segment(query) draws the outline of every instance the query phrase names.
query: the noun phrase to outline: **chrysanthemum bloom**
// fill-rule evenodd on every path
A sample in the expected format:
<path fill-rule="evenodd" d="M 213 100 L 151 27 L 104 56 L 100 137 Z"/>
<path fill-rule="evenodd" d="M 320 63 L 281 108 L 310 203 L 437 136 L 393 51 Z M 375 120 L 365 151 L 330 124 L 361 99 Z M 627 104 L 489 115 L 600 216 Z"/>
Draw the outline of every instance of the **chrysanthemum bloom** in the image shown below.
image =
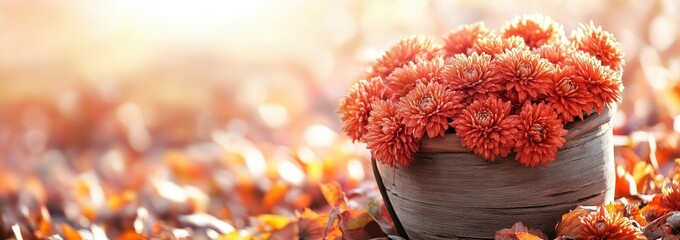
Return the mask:
<path fill-rule="evenodd" d="M 574 121 L 575 117 L 583 118 L 583 111 L 590 112 L 592 109 L 588 103 L 592 93 L 586 88 L 582 78 L 574 78 L 573 71 L 570 66 L 564 68 L 556 68 L 553 80 L 553 86 L 550 90 L 546 101 L 556 112 L 561 120 L 565 123 Z"/>
<path fill-rule="evenodd" d="M 401 67 L 410 62 L 415 61 L 418 59 L 430 59 L 434 57 L 439 50 L 437 46 L 435 46 L 434 41 L 432 37 L 414 36 L 402 40 L 386 52 L 369 70 L 367 80 L 378 75 L 384 79 L 396 69 Z"/>
<path fill-rule="evenodd" d="M 592 94 L 589 104 L 599 113 L 603 113 L 605 104 L 622 101 L 621 92 L 623 89 L 623 84 L 621 80 L 621 74 L 606 66 L 602 66 L 596 58 L 586 53 L 578 51 L 567 60 L 569 65 L 573 68 L 574 79 L 580 78 L 585 83 L 586 87 Z"/>
<path fill-rule="evenodd" d="M 494 97 L 483 100 L 477 100 L 463 110 L 461 114 L 455 119 L 452 125 L 456 131 L 456 135 L 461 138 L 461 144 L 468 149 L 473 151 L 478 155 L 488 161 L 493 161 L 498 157 L 504 157 L 508 155 L 515 144 L 515 140 L 518 136 L 518 131 L 516 126 L 520 123 L 518 117 L 510 114 L 512 106 L 510 102 L 505 102 Z"/>
<path fill-rule="evenodd" d="M 483 22 L 478 22 L 472 24 L 461 26 L 456 30 L 449 33 L 442 37 L 445 43 L 442 49 L 446 57 L 453 56 L 461 53 L 466 54 L 471 47 L 472 47 L 476 40 L 482 37 L 488 37 L 493 35 L 487 28 Z"/>
<path fill-rule="evenodd" d="M 473 53 L 469 56 L 459 54 L 449 60 L 450 61 L 443 70 L 442 75 L 444 82 L 448 85 L 450 89 L 454 90 L 460 93 L 464 99 L 463 102 L 468 104 L 477 99 L 485 99 L 491 96 L 500 96 L 496 93 L 506 90 L 503 87 L 502 80 L 499 78 L 497 69 L 491 62 L 491 56 L 483 53 L 481 55 Z"/>
<path fill-rule="evenodd" d="M 518 36 L 523 38 L 526 45 L 533 49 L 540 47 L 547 43 L 556 42 L 566 38 L 562 25 L 554 21 L 550 18 L 539 14 L 531 15 L 518 16 L 504 26 L 501 31 L 502 37 Z"/>
<path fill-rule="evenodd" d="M 540 47 L 532 50 L 533 52 L 539 54 L 543 58 L 556 65 L 560 66 L 564 66 L 565 63 L 568 57 L 576 51 L 575 49 L 571 44 L 559 41 L 553 43 L 545 44 Z"/>
<path fill-rule="evenodd" d="M 402 123 L 402 116 L 399 114 L 397 105 L 390 101 L 381 100 L 373 103 L 371 112 L 367 127 L 366 125 L 367 132 L 363 138 L 373 157 L 378 161 L 391 167 L 401 166 L 406 167 L 410 166 L 413 162 L 413 154 L 418 151 L 420 141 L 411 134 L 407 132 L 405 127 Z"/>
<path fill-rule="evenodd" d="M 525 49 L 516 48 L 501 54 L 499 54 L 494 61 L 499 72 L 499 76 L 506 89 L 507 96 L 515 103 L 525 103 L 527 100 L 532 101 L 538 99 L 540 95 L 545 95 L 552 86 L 553 65 L 546 60 L 541 58 L 538 54 L 534 54 L 530 51 Z"/>
<path fill-rule="evenodd" d="M 573 231 L 574 236 L 567 236 L 575 239 L 610 239 L 629 240 L 644 239 L 641 231 L 634 226 L 632 221 L 618 212 L 610 212 L 602 206 L 597 213 L 592 213 L 582 218 L 582 223 L 579 228 Z"/>
<path fill-rule="evenodd" d="M 342 131 L 350 137 L 354 141 L 361 141 L 362 137 L 367 131 L 365 127 L 368 123 L 368 119 L 372 110 L 371 105 L 374 102 L 383 99 L 387 99 L 389 96 L 389 89 L 382 83 L 382 79 L 380 77 L 376 77 L 369 80 L 362 79 L 354 83 L 350 88 L 348 94 L 341 99 L 337 111 L 341 116 L 343 123 Z"/>
<path fill-rule="evenodd" d="M 506 38 L 502 38 L 497 36 L 492 36 L 490 37 L 484 37 L 479 39 L 474 43 L 472 48 L 469 50 L 469 54 L 475 52 L 480 54 L 485 53 L 489 55 L 493 58 L 498 54 L 504 53 L 508 50 L 519 48 L 520 49 L 529 49 L 525 44 L 523 39 L 520 37 L 514 36 Z"/>
<path fill-rule="evenodd" d="M 409 63 L 401 68 L 397 68 L 394 72 L 387 77 L 386 84 L 393 92 L 393 98 L 397 100 L 404 96 L 414 88 L 419 81 L 426 84 L 430 82 L 442 82 L 442 72 L 445 66 L 445 62 L 442 57 L 437 56 L 430 60 L 420 59 L 415 62 Z"/>
<path fill-rule="evenodd" d="M 572 33 L 571 40 L 573 42 L 577 49 L 581 50 L 597 58 L 604 66 L 608 66 L 615 71 L 619 72 L 623 70 L 624 60 L 624 56 L 620 49 L 620 45 L 612 34 L 604 30 L 599 26 L 595 26 L 591 21 L 589 25 L 582 24 Z"/>
<path fill-rule="evenodd" d="M 551 162 L 555 160 L 558 149 L 562 147 L 565 141 L 562 136 L 566 135 L 568 131 L 564 129 L 562 123 L 553 109 L 547 105 L 542 103 L 540 104 L 526 104 L 521 110 L 519 114 L 520 123 L 516 126 L 519 130 L 518 134 L 518 138 L 514 149 L 517 154 L 515 159 L 523 165 L 532 168 L 541 165 L 546 166 L 548 162 Z"/>
<path fill-rule="evenodd" d="M 663 189 L 662 194 L 660 201 L 660 207 L 666 209 L 670 211 L 680 211 L 680 186 L 677 182 L 673 182 L 670 186 Z"/>
<path fill-rule="evenodd" d="M 455 94 L 446 89 L 442 84 L 432 82 L 427 85 L 420 83 L 404 97 L 400 99 L 399 106 L 399 110 L 403 118 L 403 123 L 406 127 L 407 132 L 411 133 L 416 138 L 421 138 L 426 131 L 428 138 L 434 138 L 438 136 L 444 136 L 449 126 L 449 120 L 464 107 L 460 102 L 461 98 L 459 94 Z"/>

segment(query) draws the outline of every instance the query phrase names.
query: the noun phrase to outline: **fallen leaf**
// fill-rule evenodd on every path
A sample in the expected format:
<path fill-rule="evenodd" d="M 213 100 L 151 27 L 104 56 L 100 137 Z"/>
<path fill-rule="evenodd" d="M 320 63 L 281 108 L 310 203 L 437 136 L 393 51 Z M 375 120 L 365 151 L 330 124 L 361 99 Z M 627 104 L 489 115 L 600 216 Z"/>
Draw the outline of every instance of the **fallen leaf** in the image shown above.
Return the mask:
<path fill-rule="evenodd" d="M 81 240 L 83 239 L 77 231 L 70 226 L 65 224 L 63 225 L 61 225 L 61 231 L 63 232 L 65 239 L 66 240 Z"/>
<path fill-rule="evenodd" d="M 347 209 L 346 197 L 339 183 L 337 182 L 331 182 L 329 183 L 320 185 L 321 190 L 323 195 L 330 206 L 334 208 Z"/>
<path fill-rule="evenodd" d="M 510 228 L 501 229 L 495 233 L 495 239 L 498 240 L 539 240 L 548 239 L 547 235 L 538 230 L 531 229 L 527 227 L 521 222 L 517 222 Z"/>

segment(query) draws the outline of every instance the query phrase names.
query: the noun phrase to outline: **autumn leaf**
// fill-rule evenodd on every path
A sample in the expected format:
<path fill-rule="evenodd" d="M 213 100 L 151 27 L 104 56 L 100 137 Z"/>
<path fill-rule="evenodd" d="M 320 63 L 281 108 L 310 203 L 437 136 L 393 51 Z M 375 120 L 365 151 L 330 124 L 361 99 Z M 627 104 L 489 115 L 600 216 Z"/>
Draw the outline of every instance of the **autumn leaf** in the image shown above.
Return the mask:
<path fill-rule="evenodd" d="M 527 227 L 521 222 L 517 222 L 510 228 L 501 229 L 495 233 L 495 239 L 498 240 L 543 240 L 548 239 L 547 235 L 538 230 L 531 229 Z"/>
<path fill-rule="evenodd" d="M 65 224 L 63 225 L 61 225 L 61 231 L 63 232 L 65 239 L 66 240 L 81 240 L 83 239 L 77 231 L 70 226 Z"/>
<path fill-rule="evenodd" d="M 148 237 L 138 233 L 132 230 L 128 230 L 124 232 L 118 237 L 118 240 L 145 240 L 149 239 Z"/>
<path fill-rule="evenodd" d="M 320 185 L 321 190 L 326 200 L 331 207 L 336 208 L 345 209 L 347 208 L 346 197 L 339 183 L 337 182 L 331 182 L 329 183 Z"/>
<path fill-rule="evenodd" d="M 579 231 L 582 226 L 581 219 L 591 213 L 595 211 L 595 209 L 589 208 L 579 207 L 567 213 L 562 216 L 561 220 L 556 227 L 557 236 L 575 236 L 575 232 Z"/>
<path fill-rule="evenodd" d="M 329 218 L 327 215 L 321 215 L 311 210 L 306 208 L 301 212 L 297 215 L 299 230 L 299 238 L 304 240 L 307 239 L 320 239 L 324 237 L 324 234 Z M 336 235 L 340 236 L 341 234 L 338 230 L 336 233 L 332 233 L 329 235 Z"/>

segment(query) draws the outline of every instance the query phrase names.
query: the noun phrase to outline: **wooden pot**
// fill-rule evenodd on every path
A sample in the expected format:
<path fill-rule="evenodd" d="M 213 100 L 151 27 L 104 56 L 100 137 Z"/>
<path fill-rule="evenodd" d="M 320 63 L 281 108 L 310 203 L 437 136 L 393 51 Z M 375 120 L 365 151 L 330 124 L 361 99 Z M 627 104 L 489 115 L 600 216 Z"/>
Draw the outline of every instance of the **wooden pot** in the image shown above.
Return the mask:
<path fill-rule="evenodd" d="M 554 235 L 554 228 L 563 214 L 579 205 L 599 205 L 614 199 L 615 169 L 612 139 L 612 127 L 610 121 L 616 110 L 614 106 L 601 114 L 591 115 L 584 120 L 575 122 L 565 126 L 570 132 L 564 137 L 567 141 L 559 151 L 556 160 L 545 167 L 529 168 L 523 166 L 514 160 L 514 155 L 489 163 L 461 146 L 459 137 L 449 133 L 443 138 L 423 139 L 413 165 L 407 168 L 393 168 L 373 161 L 374 173 L 384 199 L 401 235 L 408 238 L 421 239 L 493 238 L 496 231 L 510 226 L 519 221 L 530 227 L 539 229 L 549 235 Z"/>

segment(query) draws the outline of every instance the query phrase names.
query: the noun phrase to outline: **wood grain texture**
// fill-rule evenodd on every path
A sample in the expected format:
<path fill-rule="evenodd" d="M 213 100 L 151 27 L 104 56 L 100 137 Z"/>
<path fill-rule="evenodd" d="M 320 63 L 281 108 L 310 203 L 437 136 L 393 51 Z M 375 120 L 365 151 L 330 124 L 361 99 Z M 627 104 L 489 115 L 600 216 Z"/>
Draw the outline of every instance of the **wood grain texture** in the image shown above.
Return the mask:
<path fill-rule="evenodd" d="M 381 164 L 377 165 L 388 195 L 399 219 L 411 239 L 493 238 L 495 231 L 512 226 L 518 220 L 528 226 L 540 229 L 549 234 L 554 234 L 554 227 L 562 215 L 578 205 L 597 205 L 614 199 L 615 170 L 612 140 L 612 127 L 609 121 L 615 112 L 615 107 L 597 115 L 592 115 L 584 121 L 575 123 L 569 126 L 568 140 L 558 153 L 556 161 L 549 163 L 547 167 L 525 168 L 515 161 L 512 156 L 498 159 L 491 164 L 464 149 L 455 135 L 423 142 L 421 146 L 427 150 L 415 154 L 416 161 L 411 167 L 395 169 Z"/>

